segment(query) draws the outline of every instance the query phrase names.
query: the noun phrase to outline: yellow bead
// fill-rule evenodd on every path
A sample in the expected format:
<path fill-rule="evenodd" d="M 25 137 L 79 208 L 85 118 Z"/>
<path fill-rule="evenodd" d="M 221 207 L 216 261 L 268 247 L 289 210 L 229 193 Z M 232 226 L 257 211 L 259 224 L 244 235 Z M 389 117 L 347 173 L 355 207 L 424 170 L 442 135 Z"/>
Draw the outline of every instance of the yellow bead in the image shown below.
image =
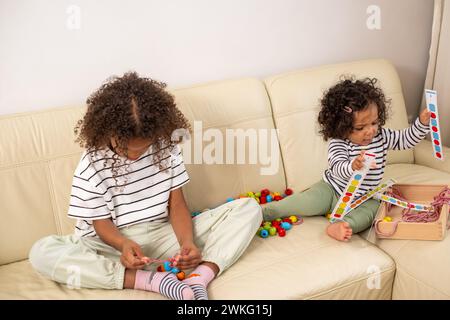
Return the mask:
<path fill-rule="evenodd" d="M 383 221 L 388 222 L 392 222 L 392 217 L 388 216 L 387 216 L 383 218 Z"/>
<path fill-rule="evenodd" d="M 294 215 L 290 216 L 289 218 L 292 222 L 293 223 L 297 222 L 298 220 L 296 216 Z"/>

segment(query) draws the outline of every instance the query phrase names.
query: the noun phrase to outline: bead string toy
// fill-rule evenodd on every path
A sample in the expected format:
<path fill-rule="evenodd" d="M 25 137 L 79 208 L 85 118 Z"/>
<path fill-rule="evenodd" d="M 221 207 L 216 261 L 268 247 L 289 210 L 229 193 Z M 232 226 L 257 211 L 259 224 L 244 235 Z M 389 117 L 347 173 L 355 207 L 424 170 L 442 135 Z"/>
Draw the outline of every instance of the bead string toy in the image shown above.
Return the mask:
<path fill-rule="evenodd" d="M 291 229 L 293 225 L 299 225 L 303 223 L 303 218 L 296 215 L 292 215 L 288 218 L 283 218 L 285 219 L 278 218 L 271 221 L 263 221 L 256 234 L 262 238 L 266 238 L 270 236 L 275 236 L 277 233 L 281 237 L 285 236 L 287 231 Z"/>
<path fill-rule="evenodd" d="M 375 233 L 388 237 L 392 236 L 396 231 L 399 223 L 403 221 L 404 222 L 427 223 L 436 221 L 439 219 L 441 210 L 444 204 L 450 204 L 450 189 L 446 186 L 438 195 L 434 197 L 434 201 L 428 205 L 420 205 L 427 209 L 416 211 L 418 209 L 412 207 L 413 204 L 408 202 L 399 192 L 399 191 L 394 188 L 391 193 L 395 198 L 389 195 L 388 197 L 397 200 L 395 201 L 387 201 L 388 203 L 387 211 L 389 211 L 392 205 L 403 207 L 402 216 L 400 220 L 396 221 L 389 221 L 393 223 L 391 232 L 384 233 L 379 230 L 379 223 L 383 221 L 388 221 L 384 219 L 382 220 L 379 219 L 374 222 Z M 404 206 L 403 203 L 411 204 L 411 206 Z M 403 202 L 400 205 L 397 201 Z"/>
<path fill-rule="evenodd" d="M 433 207 L 422 204 L 420 204 L 409 202 L 407 200 L 395 198 L 391 196 L 381 194 L 378 194 L 374 195 L 374 198 L 382 201 L 390 203 L 403 208 L 418 211 L 429 211 L 433 209 L 431 208 Z"/>
<path fill-rule="evenodd" d="M 358 190 L 369 170 L 371 161 L 375 158 L 374 154 L 365 153 L 364 156 L 365 161 L 364 162 L 363 168 L 354 172 L 351 177 L 344 191 L 339 199 L 336 204 L 331 214 L 330 222 L 334 223 L 339 220 L 342 220 L 344 216 L 348 213 L 348 208 L 352 202 Z"/>
<path fill-rule="evenodd" d="M 185 279 L 185 273 L 173 265 L 176 260 L 175 258 L 171 258 L 164 260 L 148 258 L 147 263 L 145 264 L 160 263 L 162 264 L 157 267 L 157 272 L 165 272 L 163 271 L 174 273 L 180 281 Z"/>
<path fill-rule="evenodd" d="M 351 204 L 347 209 L 347 213 L 352 210 L 356 208 L 363 203 L 373 197 L 376 197 L 383 193 L 389 188 L 397 182 L 393 179 L 390 179 L 385 182 L 379 185 L 373 189 L 374 190 L 369 191 L 361 197 L 352 203 Z"/>
<path fill-rule="evenodd" d="M 427 108 L 430 113 L 430 131 L 432 143 L 434 150 L 434 156 L 436 159 L 443 160 L 444 158 L 443 151 L 441 147 L 442 143 L 440 133 L 439 119 L 437 101 L 437 91 L 425 89 L 425 95 Z"/>

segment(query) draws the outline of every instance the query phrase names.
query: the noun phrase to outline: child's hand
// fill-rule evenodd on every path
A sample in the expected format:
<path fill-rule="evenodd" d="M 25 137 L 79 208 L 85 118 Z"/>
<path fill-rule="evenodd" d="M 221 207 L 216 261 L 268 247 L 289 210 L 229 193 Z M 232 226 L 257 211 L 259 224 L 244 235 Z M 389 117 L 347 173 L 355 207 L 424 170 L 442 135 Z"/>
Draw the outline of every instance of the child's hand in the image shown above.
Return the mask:
<path fill-rule="evenodd" d="M 352 163 L 352 169 L 355 171 L 361 170 L 364 166 L 365 157 L 364 159 L 365 150 L 362 150 L 359 156 L 354 159 Z"/>
<path fill-rule="evenodd" d="M 122 248 L 122 254 L 120 260 L 123 266 L 130 269 L 142 269 L 146 264 L 150 262 L 149 258 L 144 256 L 140 246 L 135 242 L 129 239 L 124 241 Z"/>
<path fill-rule="evenodd" d="M 196 246 L 195 244 L 190 242 L 191 243 L 184 243 L 182 244 L 180 253 L 175 259 L 174 265 L 178 267 L 180 269 L 189 269 L 194 268 L 198 266 L 202 260 L 201 252 L 200 251 Z"/>
<path fill-rule="evenodd" d="M 426 109 L 425 109 L 420 113 L 419 118 L 420 122 L 425 126 L 429 126 L 430 116 L 430 112 Z"/>

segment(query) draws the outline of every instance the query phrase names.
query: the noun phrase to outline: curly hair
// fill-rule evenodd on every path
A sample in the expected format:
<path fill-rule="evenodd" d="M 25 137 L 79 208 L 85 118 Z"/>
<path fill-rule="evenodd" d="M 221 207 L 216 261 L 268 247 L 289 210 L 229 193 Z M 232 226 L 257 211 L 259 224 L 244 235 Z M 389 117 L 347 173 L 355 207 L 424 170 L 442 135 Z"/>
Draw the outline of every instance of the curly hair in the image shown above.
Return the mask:
<path fill-rule="evenodd" d="M 75 141 L 88 150 L 90 154 L 96 155 L 98 151 L 111 149 L 110 142 L 113 137 L 117 146 L 113 149 L 127 156 L 128 152 L 127 145 L 130 139 L 137 138 L 149 139 L 152 143 L 155 162 L 159 164 L 160 170 L 166 170 L 163 165 L 163 158 L 168 155 L 168 149 L 172 150 L 177 142 L 171 140 L 173 131 L 177 129 L 185 129 L 190 131 L 190 126 L 187 120 L 176 106 L 173 96 L 165 90 L 166 84 L 149 78 L 141 77 L 135 72 L 127 72 L 121 77 L 114 76 L 107 79 L 105 83 L 87 99 L 87 110 L 83 118 L 78 121 L 74 129 L 75 134 L 77 137 Z M 117 178 L 123 169 L 128 172 L 129 161 L 123 161 L 115 151 L 112 159 L 105 158 L 103 166 L 107 166 L 108 160 L 112 160 L 111 166 L 112 174 L 116 182 L 116 186 L 120 186 Z"/>
<path fill-rule="evenodd" d="M 376 103 L 378 110 L 378 119 L 380 127 L 384 125 L 386 121 L 391 100 L 386 98 L 381 88 L 376 86 L 378 80 L 375 78 L 367 78 L 360 80 L 356 80 L 352 77 L 342 77 L 338 83 L 325 92 L 323 97 L 320 101 L 321 109 L 318 116 L 318 120 L 320 127 L 320 133 L 326 142 L 329 138 L 346 139 L 353 129 L 354 112 L 363 110 L 371 103 Z"/>

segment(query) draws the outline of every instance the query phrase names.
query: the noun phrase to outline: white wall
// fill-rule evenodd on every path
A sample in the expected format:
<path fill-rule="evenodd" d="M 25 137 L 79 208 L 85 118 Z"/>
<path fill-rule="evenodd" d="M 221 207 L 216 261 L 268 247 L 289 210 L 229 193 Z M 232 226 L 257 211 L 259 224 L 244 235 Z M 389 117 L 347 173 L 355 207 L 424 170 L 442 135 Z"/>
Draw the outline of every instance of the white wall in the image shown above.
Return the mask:
<path fill-rule="evenodd" d="M 280 72 L 324 64 L 379 57 L 391 59 L 400 73 L 409 114 L 416 115 L 422 94 L 428 56 L 434 2 L 430 0 L 187 0 L 0 0 L 0 115 L 54 107 L 84 104 L 86 97 L 109 76 L 132 70 L 165 82 L 174 87 L 215 80 L 253 76 L 262 78 Z M 381 30 L 369 30 L 365 24 L 370 15 L 366 11 L 369 5 L 378 5 L 381 10 Z M 71 29 L 66 25 L 76 26 L 76 15 L 65 12 L 71 4 L 80 7 L 80 29 Z"/>

